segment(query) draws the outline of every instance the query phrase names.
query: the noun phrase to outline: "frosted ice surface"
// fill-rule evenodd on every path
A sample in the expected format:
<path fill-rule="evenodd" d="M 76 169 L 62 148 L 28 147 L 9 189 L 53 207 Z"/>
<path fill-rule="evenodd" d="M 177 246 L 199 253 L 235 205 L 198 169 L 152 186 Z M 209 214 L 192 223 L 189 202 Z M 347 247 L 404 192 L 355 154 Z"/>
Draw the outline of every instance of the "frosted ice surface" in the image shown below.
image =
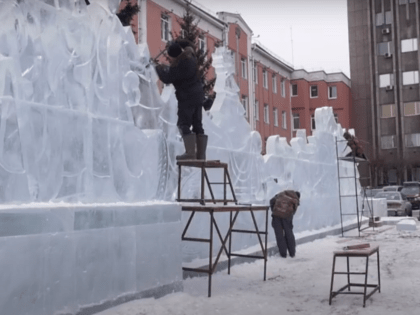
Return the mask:
<path fill-rule="evenodd" d="M 161 94 L 157 84 L 158 78 L 153 66 L 148 65 L 150 54 L 146 44 L 136 45 L 130 27 L 123 27 L 114 13 L 120 1 L 97 0 L 86 6 L 84 0 L 69 1 L 61 0 L 27 0 L 18 2 L 0 1 L 0 110 L 0 200 L 4 203 L 20 203 L 54 201 L 79 202 L 134 202 L 148 200 L 174 200 L 177 187 L 178 170 L 175 156 L 183 152 L 183 145 L 177 127 L 177 102 L 172 85 L 165 86 Z M 213 63 L 217 78 L 215 86 L 217 96 L 210 111 L 202 113 L 205 132 L 209 136 L 207 158 L 227 162 L 236 194 L 240 202 L 266 204 L 275 193 L 288 187 L 302 191 L 301 229 L 327 226 L 338 222 L 338 206 L 337 153 L 342 156 L 349 152 L 345 142 L 339 142 L 337 148 L 335 139 L 343 140 L 343 129 L 335 121 L 332 108 L 325 107 L 315 110 L 316 131 L 308 138 L 303 129 L 289 142 L 276 134 L 267 139 L 267 155 L 261 157 L 262 141 L 259 133 L 252 130 L 245 116 L 245 111 L 239 99 L 232 54 L 226 47 L 218 47 L 213 55 Z M 188 169 L 183 174 L 181 192 L 185 198 L 199 195 L 200 170 Z M 341 176 L 353 173 L 353 167 L 346 162 L 339 162 Z M 342 193 L 354 193 L 354 181 L 341 184 Z M 209 172 L 210 180 L 219 181 L 220 176 L 215 169 Z M 221 187 L 214 190 L 216 196 L 223 193 Z"/>

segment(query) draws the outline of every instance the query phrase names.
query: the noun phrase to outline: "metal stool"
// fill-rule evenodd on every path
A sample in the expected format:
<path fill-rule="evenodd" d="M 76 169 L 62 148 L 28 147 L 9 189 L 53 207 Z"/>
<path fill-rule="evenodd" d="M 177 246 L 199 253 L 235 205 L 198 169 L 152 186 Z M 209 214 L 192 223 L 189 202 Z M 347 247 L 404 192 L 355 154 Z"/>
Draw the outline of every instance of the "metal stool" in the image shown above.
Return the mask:
<path fill-rule="evenodd" d="M 363 307 L 365 307 L 366 300 L 372 296 L 376 291 L 380 291 L 380 274 L 379 251 L 379 246 L 374 246 L 374 247 L 365 249 L 357 250 L 349 250 L 334 252 L 332 271 L 331 286 L 330 290 L 329 305 L 331 305 L 332 298 L 339 294 L 359 294 L 363 295 Z M 378 280 L 378 284 L 367 284 L 368 272 L 368 268 L 369 258 L 373 253 L 377 253 L 377 262 Z M 349 261 L 349 257 L 366 257 L 366 267 L 365 272 L 350 272 Z M 347 275 L 347 284 L 338 290 L 333 292 L 334 274 L 340 274 Z M 336 257 L 347 257 L 347 272 L 336 272 L 335 267 Z M 364 283 L 352 283 L 350 280 L 350 275 L 364 275 L 365 279 Z M 364 288 L 363 292 L 350 292 L 352 286 L 355 287 L 362 287 Z M 367 293 L 367 288 L 374 288 L 368 295 Z M 346 288 L 348 291 L 343 292 Z"/>

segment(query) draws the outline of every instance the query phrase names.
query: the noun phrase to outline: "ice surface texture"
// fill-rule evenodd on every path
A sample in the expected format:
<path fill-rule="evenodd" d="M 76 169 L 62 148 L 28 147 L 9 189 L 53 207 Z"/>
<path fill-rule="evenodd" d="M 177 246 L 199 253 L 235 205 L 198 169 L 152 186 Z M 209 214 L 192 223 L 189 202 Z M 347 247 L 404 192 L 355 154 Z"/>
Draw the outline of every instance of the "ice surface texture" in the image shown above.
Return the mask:
<path fill-rule="evenodd" d="M 115 13 L 118 1 L 97 0 L 86 6 L 85 1 L 45 0 L 0 1 L 0 18 L 2 25 L 0 33 L 0 200 L 4 203 L 21 203 L 55 201 L 76 202 L 132 202 L 150 200 L 174 200 L 178 178 L 175 156 L 184 150 L 176 125 L 177 104 L 173 86 L 165 86 L 161 95 L 157 85 L 157 77 L 153 67 L 148 67 L 149 53 L 147 44 L 136 45 L 130 27 L 123 28 Z M 313 136 L 307 137 L 301 129 L 288 145 L 285 138 L 273 136 L 268 139 L 266 156 L 261 156 L 262 141 L 258 132 L 252 131 L 244 115 L 244 109 L 239 99 L 232 56 L 228 49 L 220 46 L 212 56 L 217 78 L 215 89 L 217 95 L 212 110 L 203 114 L 203 125 L 209 137 L 207 158 L 227 162 L 237 197 L 241 202 L 267 204 L 269 199 L 280 190 L 287 188 L 299 189 L 302 194 L 302 216 L 306 217 L 302 227 L 330 225 L 338 220 L 338 190 L 335 137 L 342 139 L 343 129 L 335 123 L 331 108 L 316 109 L 315 116 L 317 129 Z M 198 170 L 187 169 L 182 176 L 182 197 L 195 197 L 199 194 L 200 174 Z M 354 180 L 341 185 L 342 192 L 354 193 Z M 342 176 L 353 171 L 352 166 L 341 162 Z M 221 175 L 213 170 L 208 176 L 217 182 Z M 339 156 L 348 152 L 343 141 L 339 148 Z M 215 187 L 215 195 L 221 194 L 222 190 Z"/>
<path fill-rule="evenodd" d="M 165 192 L 167 155 L 164 135 L 157 125 L 158 116 L 152 106 L 162 106 L 156 84 L 151 85 L 147 78 L 153 77 L 152 69 L 145 68 L 148 58 L 147 49 L 136 45 L 130 27 L 124 28 L 114 13 L 119 1 L 91 1 L 91 5 L 86 6 L 85 1 L 48 1 L 26 0 L 17 3 L 13 1 L 0 1 L 0 18 L 2 22 L 0 33 L 0 167 L 0 201 L 8 203 L 21 203 L 46 201 L 91 202 L 137 201 L 163 198 Z M 137 114 L 135 124 L 142 126 L 143 130 L 133 125 L 133 113 Z M 141 109 L 142 104 L 147 104 L 147 109 Z M 158 98 L 160 102 L 153 102 L 153 97 Z"/>

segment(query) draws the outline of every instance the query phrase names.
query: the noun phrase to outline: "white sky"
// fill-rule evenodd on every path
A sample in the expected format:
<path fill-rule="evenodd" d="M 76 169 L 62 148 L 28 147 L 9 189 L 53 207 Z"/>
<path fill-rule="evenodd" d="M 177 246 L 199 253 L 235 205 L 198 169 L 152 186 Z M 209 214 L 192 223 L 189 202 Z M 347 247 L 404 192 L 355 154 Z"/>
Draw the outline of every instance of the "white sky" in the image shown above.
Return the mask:
<path fill-rule="evenodd" d="M 363 315 L 398 315 L 417 314 L 420 306 L 419 296 L 420 280 L 420 223 L 417 222 L 417 230 L 413 232 L 398 231 L 395 225 L 385 225 L 380 228 L 365 230 L 360 239 L 355 232 L 350 237 L 332 236 L 297 246 L 296 257 L 283 259 L 278 256 L 269 257 L 267 265 L 267 281 L 263 282 L 263 260 L 233 266 L 229 276 L 226 270 L 213 274 L 212 297 L 207 298 L 207 276 L 184 280 L 184 292 L 170 294 L 158 299 L 152 298 L 132 301 L 102 312 L 97 315 L 215 315 L 219 314 L 242 315 L 285 315 L 289 314 L 332 315 L 342 314 Z M 339 295 L 332 300 L 332 306 L 329 305 L 329 297 L 333 252 L 351 244 L 368 243 L 372 246 L 379 245 L 380 257 L 381 292 L 374 293 L 363 308 L 363 295 Z M 368 283 L 377 284 L 377 275 L 376 254 L 370 257 Z M 350 258 L 350 271 L 364 272 L 366 258 Z M 346 275 L 335 275 L 334 291 L 345 285 Z M 336 271 L 345 271 L 345 258 L 341 257 L 336 259 Z M 362 275 L 351 275 L 351 283 L 359 283 L 365 281 Z M 359 288 L 352 287 L 353 291 L 361 292 Z"/>
<path fill-rule="evenodd" d="M 347 0 L 198 0 L 196 1 L 214 12 L 225 11 L 240 14 L 253 31 L 259 42 L 280 57 L 293 65 L 295 69 L 303 68 L 309 71 L 324 69 L 327 73 L 341 71 L 350 77 L 349 62 L 348 28 L 347 15 Z M 292 41 L 293 37 L 293 55 L 292 52 Z"/>

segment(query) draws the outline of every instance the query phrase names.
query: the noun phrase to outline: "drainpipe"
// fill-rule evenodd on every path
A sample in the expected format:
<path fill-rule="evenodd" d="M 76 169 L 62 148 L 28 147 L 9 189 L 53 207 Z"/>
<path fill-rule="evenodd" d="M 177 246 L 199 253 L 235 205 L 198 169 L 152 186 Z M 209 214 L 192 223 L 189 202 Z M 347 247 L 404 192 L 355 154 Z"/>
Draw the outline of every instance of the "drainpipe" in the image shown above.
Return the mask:
<path fill-rule="evenodd" d="M 140 9 L 140 11 L 138 15 L 138 43 L 147 43 L 147 0 L 138 0 L 138 5 Z"/>

